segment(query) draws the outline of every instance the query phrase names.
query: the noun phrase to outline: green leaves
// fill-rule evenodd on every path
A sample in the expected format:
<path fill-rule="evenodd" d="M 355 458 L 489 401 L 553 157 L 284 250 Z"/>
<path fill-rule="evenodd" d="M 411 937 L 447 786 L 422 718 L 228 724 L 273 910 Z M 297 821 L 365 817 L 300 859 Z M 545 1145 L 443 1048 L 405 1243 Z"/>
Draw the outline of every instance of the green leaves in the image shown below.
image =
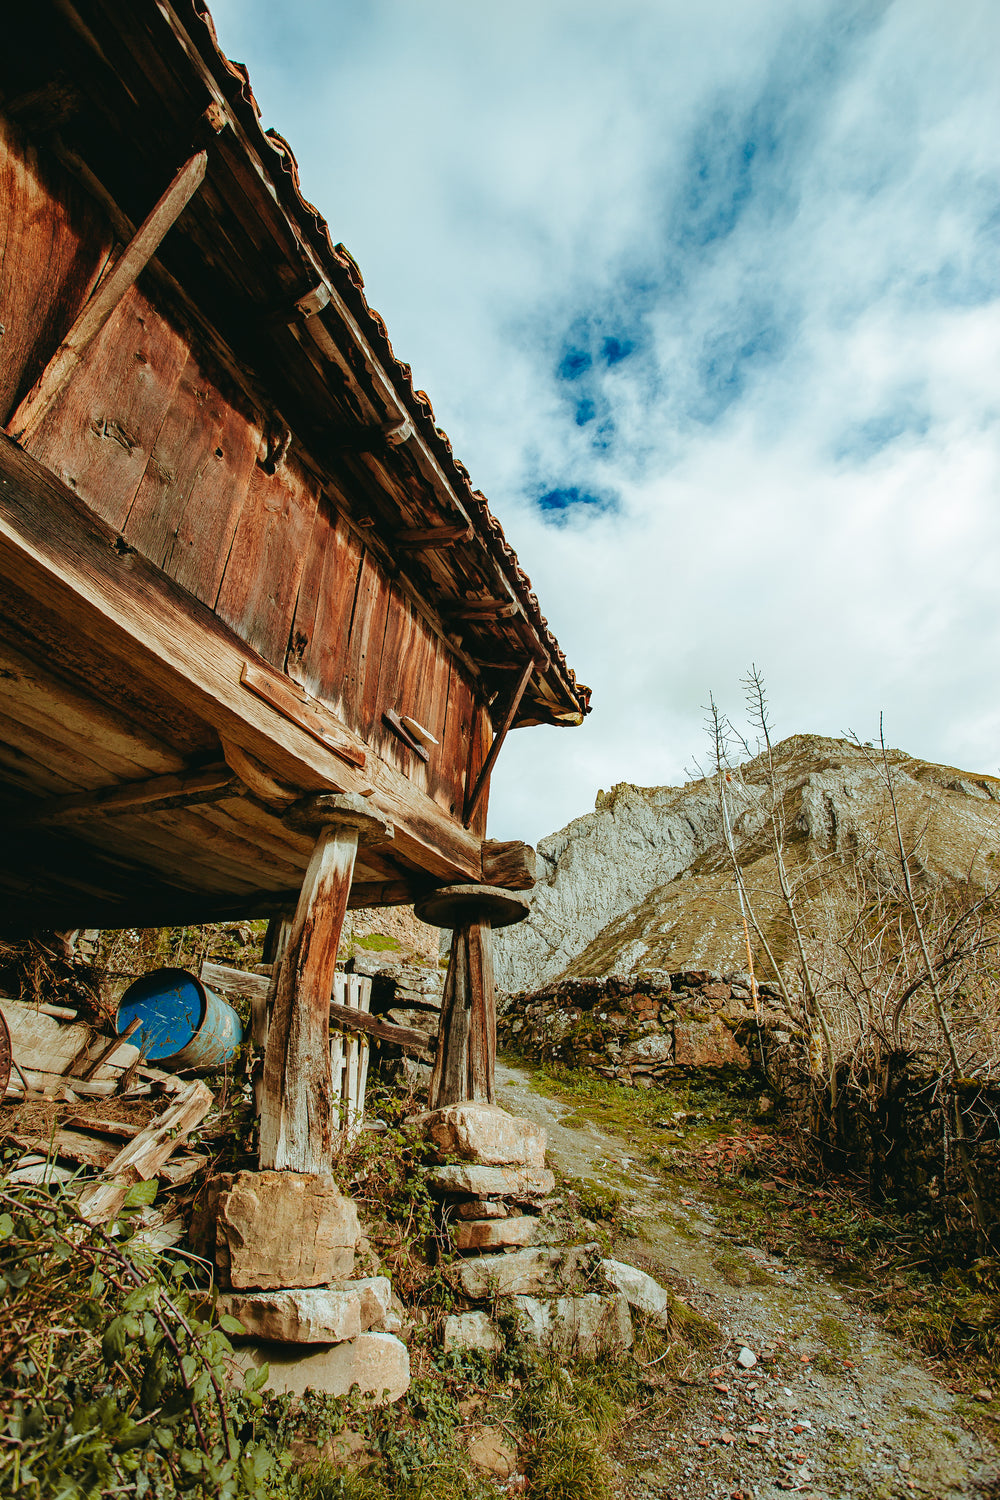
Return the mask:
<path fill-rule="evenodd" d="M 128 1190 L 123 1206 L 124 1210 L 147 1206 L 151 1205 L 155 1200 L 158 1188 L 158 1182 L 155 1178 L 134 1183 Z"/>

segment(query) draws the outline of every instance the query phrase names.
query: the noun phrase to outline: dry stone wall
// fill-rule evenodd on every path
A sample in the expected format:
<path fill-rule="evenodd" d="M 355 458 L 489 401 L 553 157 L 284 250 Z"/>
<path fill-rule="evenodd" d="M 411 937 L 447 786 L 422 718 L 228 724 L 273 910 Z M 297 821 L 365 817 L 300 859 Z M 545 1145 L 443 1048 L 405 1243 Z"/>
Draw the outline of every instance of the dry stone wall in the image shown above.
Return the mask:
<path fill-rule="evenodd" d="M 528 1058 L 582 1068 L 624 1083 L 650 1086 L 682 1070 L 735 1068 L 744 1071 L 760 1060 L 760 1045 L 769 1061 L 780 1055 L 790 1068 L 802 1040 L 800 1030 L 779 1007 L 778 991 L 767 984 L 759 987 L 761 1018 L 755 1017 L 748 974 L 723 975 L 701 970 L 673 973 L 653 971 L 633 976 L 609 975 L 599 979 L 566 979 L 538 990 L 512 996 L 497 1023 L 500 1044 Z"/>

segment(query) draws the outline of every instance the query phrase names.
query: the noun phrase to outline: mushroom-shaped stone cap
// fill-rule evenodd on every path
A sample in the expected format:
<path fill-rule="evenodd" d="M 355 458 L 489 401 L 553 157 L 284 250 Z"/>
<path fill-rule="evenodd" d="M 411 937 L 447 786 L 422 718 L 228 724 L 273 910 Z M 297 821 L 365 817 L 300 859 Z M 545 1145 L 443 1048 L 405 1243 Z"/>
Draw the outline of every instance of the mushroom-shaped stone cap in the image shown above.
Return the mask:
<path fill-rule="evenodd" d="M 414 905 L 415 915 L 426 924 L 447 928 L 454 928 L 466 922 L 477 921 L 489 922 L 494 928 L 515 924 L 527 917 L 531 904 L 526 893 L 482 884 L 467 884 L 441 887 L 420 898 Z"/>
<path fill-rule="evenodd" d="M 357 830 L 361 844 L 369 849 L 390 843 L 394 837 L 393 824 L 374 809 L 365 798 L 353 793 L 329 793 L 302 798 L 286 811 L 283 821 L 290 827 L 301 832 L 318 833 L 325 828 L 338 827 Z"/>

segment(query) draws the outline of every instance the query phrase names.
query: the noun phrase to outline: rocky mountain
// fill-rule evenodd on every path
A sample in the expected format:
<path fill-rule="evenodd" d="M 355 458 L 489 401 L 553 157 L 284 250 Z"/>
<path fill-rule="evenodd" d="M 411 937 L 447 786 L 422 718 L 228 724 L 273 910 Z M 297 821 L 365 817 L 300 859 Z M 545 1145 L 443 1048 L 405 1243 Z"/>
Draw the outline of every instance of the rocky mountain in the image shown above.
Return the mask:
<path fill-rule="evenodd" d="M 694 969 L 733 972 L 748 967 L 736 885 L 726 844 L 717 777 L 708 777 L 680 787 L 641 788 L 624 782 L 597 796 L 595 809 L 539 843 L 540 875 L 528 920 L 496 934 L 497 985 L 510 992 L 533 989 L 559 978 Z M 774 747 L 772 766 L 762 755 L 729 773 L 725 787 L 736 853 L 747 891 L 779 966 L 791 957 L 789 922 L 779 889 L 769 835 L 772 802 L 777 805 L 785 832 L 787 868 L 796 888 L 805 940 L 816 951 L 834 943 L 869 897 L 862 872 L 892 858 L 895 835 L 882 765 L 875 752 L 846 740 L 796 735 Z M 917 877 L 927 885 L 988 878 L 1000 848 L 1000 778 L 931 764 L 894 750 L 888 756 L 901 823 Z"/>

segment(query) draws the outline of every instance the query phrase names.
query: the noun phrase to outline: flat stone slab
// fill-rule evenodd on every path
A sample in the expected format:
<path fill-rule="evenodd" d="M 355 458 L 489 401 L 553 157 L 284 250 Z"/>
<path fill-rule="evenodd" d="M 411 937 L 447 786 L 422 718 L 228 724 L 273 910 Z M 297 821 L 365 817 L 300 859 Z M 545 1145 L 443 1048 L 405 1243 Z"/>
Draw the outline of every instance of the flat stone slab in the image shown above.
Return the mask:
<path fill-rule="evenodd" d="M 602 1259 L 599 1269 L 608 1286 L 627 1298 L 629 1306 L 658 1321 L 664 1320 L 668 1314 L 671 1299 L 669 1293 L 651 1276 L 632 1266 L 613 1259 Z"/>
<path fill-rule="evenodd" d="M 210 1180 L 192 1226 L 192 1237 L 205 1255 L 214 1258 L 221 1286 L 235 1290 L 314 1287 L 349 1278 L 353 1270 L 355 1246 L 360 1235 L 355 1201 L 344 1196 L 328 1178 L 284 1171 L 245 1172 L 221 1174 Z"/>
<path fill-rule="evenodd" d="M 628 1301 L 621 1293 L 604 1294 L 589 1293 L 543 1300 L 531 1296 L 517 1295 L 512 1300 L 521 1329 L 531 1341 L 560 1355 L 586 1356 L 631 1348 L 633 1333 Z"/>
<path fill-rule="evenodd" d="M 582 1246 L 550 1248 L 546 1247 L 528 1248 L 505 1254 L 483 1256 L 456 1264 L 450 1268 L 452 1277 L 468 1297 L 478 1301 L 494 1296 L 535 1295 L 569 1290 L 574 1277 L 591 1264 L 599 1254 L 599 1246 L 592 1244 Z"/>
<path fill-rule="evenodd" d="M 528 1200 L 548 1196 L 555 1188 L 554 1174 L 546 1169 L 522 1167 L 505 1167 L 456 1164 L 434 1168 L 428 1173 L 427 1182 L 431 1188 L 443 1193 L 488 1199 L 503 1199 Z"/>
<path fill-rule="evenodd" d="M 499 1338 L 490 1318 L 486 1312 L 477 1310 L 448 1316 L 445 1321 L 444 1338 L 444 1351 L 448 1352 L 458 1349 L 477 1349 L 494 1353 L 499 1347 Z"/>
<path fill-rule="evenodd" d="M 467 1222 L 454 1224 L 449 1231 L 453 1247 L 458 1251 L 499 1248 L 505 1246 L 526 1246 L 533 1243 L 538 1232 L 539 1220 L 532 1216 L 515 1216 L 501 1219 Z"/>
<path fill-rule="evenodd" d="M 278 1394 L 303 1395 L 307 1389 L 339 1396 L 347 1394 L 355 1384 L 376 1405 L 394 1402 L 407 1392 L 410 1381 L 409 1354 L 405 1344 L 391 1334 L 370 1332 L 361 1334 L 350 1341 L 322 1346 L 263 1341 L 241 1346 L 234 1350 L 233 1360 L 238 1369 L 249 1372 L 268 1364 L 270 1372 L 264 1388 Z"/>
<path fill-rule="evenodd" d="M 515 1166 L 544 1169 L 547 1134 L 543 1127 L 530 1120 L 514 1116 L 495 1105 L 479 1102 L 460 1102 L 412 1118 L 408 1123 L 419 1129 L 425 1138 L 434 1144 L 442 1155 L 457 1156 L 462 1160 L 486 1165 Z"/>
<path fill-rule="evenodd" d="M 361 1279 L 335 1287 L 278 1289 L 255 1292 L 233 1292 L 219 1296 L 219 1310 L 237 1318 L 247 1334 L 261 1339 L 290 1343 L 327 1344 L 353 1339 L 363 1332 L 374 1330 L 383 1331 L 391 1309 L 391 1285 L 387 1277 Z"/>
<path fill-rule="evenodd" d="M 511 1211 L 509 1205 L 501 1201 L 477 1199 L 469 1202 L 461 1203 L 455 1206 L 453 1212 L 459 1220 L 473 1220 L 496 1219 L 507 1217 Z"/>

